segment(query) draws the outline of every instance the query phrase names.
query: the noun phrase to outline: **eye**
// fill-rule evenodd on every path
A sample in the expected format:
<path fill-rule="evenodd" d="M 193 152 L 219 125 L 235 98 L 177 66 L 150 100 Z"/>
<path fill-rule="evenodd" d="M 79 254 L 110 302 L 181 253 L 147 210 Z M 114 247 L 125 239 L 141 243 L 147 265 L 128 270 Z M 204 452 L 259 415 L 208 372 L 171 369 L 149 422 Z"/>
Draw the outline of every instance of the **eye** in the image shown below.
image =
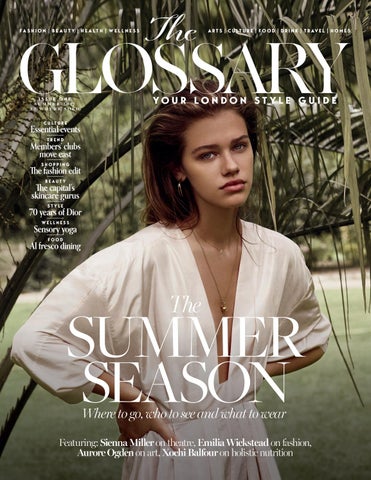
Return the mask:
<path fill-rule="evenodd" d="M 243 151 L 248 147 L 248 143 L 246 142 L 240 142 L 236 144 L 233 147 L 234 150 L 239 151 Z"/>
<path fill-rule="evenodd" d="M 211 152 L 206 152 L 201 154 L 198 158 L 201 160 L 210 160 L 214 158 L 216 154 L 215 153 L 210 151 Z"/>

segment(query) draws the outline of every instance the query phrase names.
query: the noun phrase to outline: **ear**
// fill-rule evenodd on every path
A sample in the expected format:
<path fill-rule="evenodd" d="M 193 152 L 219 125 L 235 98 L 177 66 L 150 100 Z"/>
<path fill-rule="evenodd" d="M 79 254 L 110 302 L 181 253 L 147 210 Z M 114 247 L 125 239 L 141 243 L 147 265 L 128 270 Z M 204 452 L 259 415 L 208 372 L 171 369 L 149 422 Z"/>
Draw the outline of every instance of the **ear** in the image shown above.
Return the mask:
<path fill-rule="evenodd" d="M 186 179 L 186 175 L 182 167 L 179 167 L 173 171 L 173 174 L 175 178 L 178 182 L 182 182 Z"/>

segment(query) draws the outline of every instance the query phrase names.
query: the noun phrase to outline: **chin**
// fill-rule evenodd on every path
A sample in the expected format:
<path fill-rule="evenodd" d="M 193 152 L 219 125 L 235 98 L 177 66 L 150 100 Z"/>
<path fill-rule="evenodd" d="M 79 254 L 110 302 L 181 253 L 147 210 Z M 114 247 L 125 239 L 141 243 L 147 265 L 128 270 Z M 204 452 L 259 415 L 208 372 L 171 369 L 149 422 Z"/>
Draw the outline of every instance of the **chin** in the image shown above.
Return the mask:
<path fill-rule="evenodd" d="M 245 204 L 248 198 L 248 196 L 244 191 L 244 193 L 230 198 L 226 203 L 226 208 L 239 208 Z"/>
<path fill-rule="evenodd" d="M 231 203 L 227 205 L 225 205 L 219 206 L 222 208 L 226 210 L 226 211 L 230 210 L 235 212 L 239 210 L 239 208 L 243 206 L 245 204 L 245 200 L 244 202 L 237 202 Z"/>

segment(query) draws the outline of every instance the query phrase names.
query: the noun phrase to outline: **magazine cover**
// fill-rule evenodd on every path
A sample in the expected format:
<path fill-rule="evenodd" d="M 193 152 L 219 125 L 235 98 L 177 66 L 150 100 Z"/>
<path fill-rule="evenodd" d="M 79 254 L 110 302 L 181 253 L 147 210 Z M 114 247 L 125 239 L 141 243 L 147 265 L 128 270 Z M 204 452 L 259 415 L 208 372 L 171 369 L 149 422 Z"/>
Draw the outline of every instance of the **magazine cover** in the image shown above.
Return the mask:
<path fill-rule="evenodd" d="M 282 0 L 120 1 L 6 0 L 0 3 L 0 230 L 0 470 L 6 479 L 214 479 L 365 479 L 371 476 L 370 270 L 371 175 L 370 2 L 363 0 L 286 1 Z"/>

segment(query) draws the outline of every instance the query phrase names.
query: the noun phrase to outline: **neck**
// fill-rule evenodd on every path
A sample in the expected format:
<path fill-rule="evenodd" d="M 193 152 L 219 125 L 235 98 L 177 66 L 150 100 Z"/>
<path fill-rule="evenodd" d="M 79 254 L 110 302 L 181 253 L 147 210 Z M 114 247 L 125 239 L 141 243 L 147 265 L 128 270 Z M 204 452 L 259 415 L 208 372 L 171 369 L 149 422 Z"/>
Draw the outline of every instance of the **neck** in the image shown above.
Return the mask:
<path fill-rule="evenodd" d="M 216 245 L 224 246 L 232 241 L 230 240 L 238 236 L 240 226 L 237 220 L 237 210 L 232 211 L 228 209 L 222 211 L 218 210 L 214 212 L 209 211 L 207 215 L 203 215 L 200 211 L 200 218 L 198 223 L 194 229 L 199 237 L 205 241 L 209 241 Z"/>

